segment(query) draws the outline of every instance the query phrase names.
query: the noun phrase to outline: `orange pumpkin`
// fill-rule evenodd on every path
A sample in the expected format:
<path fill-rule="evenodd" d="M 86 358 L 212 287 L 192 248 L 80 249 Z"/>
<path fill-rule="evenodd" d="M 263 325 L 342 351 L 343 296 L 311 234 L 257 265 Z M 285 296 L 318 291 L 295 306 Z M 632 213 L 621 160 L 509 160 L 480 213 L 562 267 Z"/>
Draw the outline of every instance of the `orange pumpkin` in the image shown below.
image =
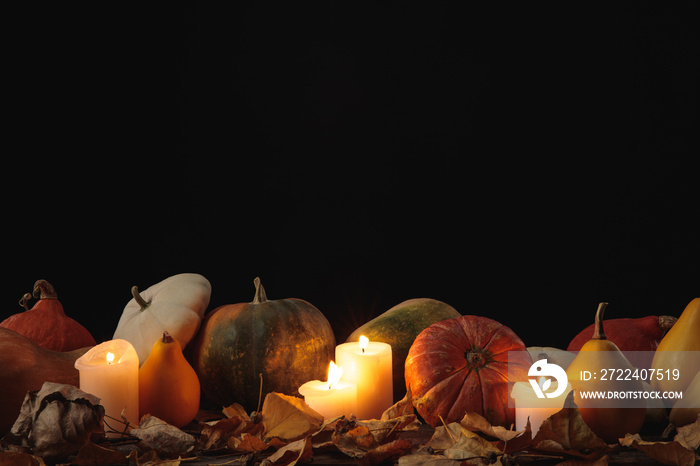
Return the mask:
<path fill-rule="evenodd" d="M 33 294 L 26 293 L 20 302 L 27 310 L 9 317 L 0 323 L 0 327 L 11 329 L 23 335 L 43 347 L 54 351 L 63 352 L 96 345 L 96 341 L 87 329 L 78 322 L 65 314 L 63 307 L 57 298 L 56 292 L 51 284 L 45 280 L 39 280 L 34 283 Z M 39 299 L 31 309 L 27 309 L 27 302 L 33 296 Z"/>
<path fill-rule="evenodd" d="M 486 418 L 491 424 L 509 427 L 515 420 L 514 408 L 509 408 L 509 381 L 527 380 L 527 372 L 533 362 L 522 340 L 509 328 L 490 318 L 468 315 L 438 322 L 428 327 L 418 335 L 410 349 L 405 364 L 405 381 L 412 394 L 414 407 L 427 423 L 434 427 L 459 420 L 468 412 L 478 413 Z"/>

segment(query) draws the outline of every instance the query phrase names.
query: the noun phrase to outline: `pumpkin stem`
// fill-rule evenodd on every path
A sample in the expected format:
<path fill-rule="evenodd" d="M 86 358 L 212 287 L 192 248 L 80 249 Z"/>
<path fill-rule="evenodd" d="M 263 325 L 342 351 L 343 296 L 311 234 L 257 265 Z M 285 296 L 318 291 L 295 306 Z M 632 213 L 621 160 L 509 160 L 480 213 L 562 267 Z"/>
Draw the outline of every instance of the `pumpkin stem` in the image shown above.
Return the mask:
<path fill-rule="evenodd" d="M 22 297 L 19 302 L 19 305 L 23 307 L 24 309 L 28 311 L 29 309 L 27 302 L 32 298 L 32 294 L 30 293 L 25 293 Z"/>
<path fill-rule="evenodd" d="M 605 333 L 604 334 L 603 317 L 604 311 L 608 304 L 607 302 L 600 302 L 595 317 L 595 322 L 594 333 L 591 339 L 598 340 L 607 340 Z"/>
<path fill-rule="evenodd" d="M 35 282 L 33 290 L 33 297 L 41 299 L 57 299 L 57 295 L 52 285 L 45 280 L 41 279 Z"/>
<path fill-rule="evenodd" d="M 172 336 L 166 331 L 163 332 L 162 343 L 168 344 L 173 343 L 174 340 Z"/>
<path fill-rule="evenodd" d="M 137 286 L 133 286 L 131 290 L 132 295 L 137 304 L 140 306 L 140 311 L 142 311 L 146 309 L 150 304 L 150 302 L 146 302 L 140 294 Z"/>
<path fill-rule="evenodd" d="M 257 412 L 260 412 L 261 403 L 262 399 L 263 385 L 263 376 L 262 371 L 260 374 L 259 372 L 260 384 L 259 397 L 257 409 Z"/>
<path fill-rule="evenodd" d="M 254 298 L 252 304 L 259 304 L 267 302 L 266 294 L 263 286 L 262 286 L 260 278 L 256 277 L 254 280 L 256 290 Z"/>
<path fill-rule="evenodd" d="M 662 329 L 664 334 L 676 323 L 677 319 L 676 317 L 671 316 L 667 316 L 663 315 L 665 316 L 659 316 L 659 325 L 661 329 Z"/>

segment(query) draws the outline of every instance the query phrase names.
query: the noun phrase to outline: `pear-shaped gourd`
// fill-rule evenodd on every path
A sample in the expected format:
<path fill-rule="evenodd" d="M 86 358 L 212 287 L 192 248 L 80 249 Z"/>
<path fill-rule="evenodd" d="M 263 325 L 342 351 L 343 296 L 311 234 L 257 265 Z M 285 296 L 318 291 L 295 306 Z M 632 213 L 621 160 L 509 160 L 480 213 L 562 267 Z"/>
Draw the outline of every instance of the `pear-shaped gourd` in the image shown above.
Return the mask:
<path fill-rule="evenodd" d="M 698 372 L 693 379 L 688 387 L 683 391 L 683 398 L 676 401 L 669 415 L 669 420 L 674 426 L 679 427 L 695 422 L 700 414 L 700 372 Z"/>
<path fill-rule="evenodd" d="M 154 344 L 148 357 L 139 370 L 139 394 L 140 416 L 150 414 L 176 427 L 181 427 L 192 421 L 199 410 L 200 392 L 200 385 L 199 380 L 194 370 L 184 357 L 180 343 L 164 331 L 163 337 Z"/>
<path fill-rule="evenodd" d="M 695 298 L 688 304 L 676 323 L 666 334 L 655 351 L 651 366 L 654 372 L 650 383 L 655 390 L 681 392 L 686 389 L 695 376 L 700 370 L 700 298 Z"/>
<path fill-rule="evenodd" d="M 603 326 L 603 312 L 608 303 L 600 303 L 595 318 L 595 329 L 592 339 L 585 343 L 567 369 L 566 373 L 574 391 L 574 399 L 585 422 L 597 436 L 609 443 L 613 443 L 628 433 L 637 434 L 644 423 L 646 408 L 643 400 L 625 399 L 588 399 L 581 396 L 581 392 L 637 392 L 643 391 L 642 381 L 636 379 L 626 380 L 616 380 L 617 369 L 634 371 L 634 367 L 614 343 L 606 339 Z"/>

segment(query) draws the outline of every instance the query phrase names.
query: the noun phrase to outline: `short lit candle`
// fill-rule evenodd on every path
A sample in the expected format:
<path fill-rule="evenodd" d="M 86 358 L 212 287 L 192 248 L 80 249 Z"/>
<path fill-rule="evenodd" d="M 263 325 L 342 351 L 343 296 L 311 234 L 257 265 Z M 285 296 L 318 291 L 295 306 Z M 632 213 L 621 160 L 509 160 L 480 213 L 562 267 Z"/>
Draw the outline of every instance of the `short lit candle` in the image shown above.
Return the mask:
<path fill-rule="evenodd" d="M 97 345 L 75 361 L 75 366 L 79 372 L 80 390 L 92 394 L 101 399 L 100 404 L 104 407 L 106 416 L 117 419 L 117 422 L 106 417 L 104 421 L 115 430 L 121 430 L 123 426 L 120 422 L 122 418 L 122 410 L 130 424 L 139 424 L 139 412 L 138 395 L 139 391 L 138 380 L 139 358 L 133 346 L 126 340 L 115 339 Z"/>
<path fill-rule="evenodd" d="M 357 393 L 356 384 L 341 380 L 343 369 L 332 361 L 329 363 L 328 380 L 324 381 L 317 380 L 308 382 L 303 385 L 299 388 L 299 392 L 305 399 L 306 404 L 320 414 L 327 420 L 342 416 L 349 418 L 357 410 Z"/>
<path fill-rule="evenodd" d="M 515 402 L 515 418 L 516 430 L 521 431 L 525 429 L 529 417 L 532 436 L 535 436 L 544 420 L 562 409 L 567 396 L 572 389 L 571 384 L 567 384 L 566 390 L 560 395 L 554 398 L 539 398 L 530 383 L 526 382 L 516 382 L 511 392 L 511 397 Z M 551 383 L 550 392 L 557 390 L 557 381 Z M 540 385 L 546 379 L 540 378 Z"/>
<path fill-rule="evenodd" d="M 335 354 L 337 364 L 342 367 L 344 371 L 342 380 L 357 384 L 357 409 L 356 416 L 360 419 L 379 419 L 384 411 L 393 405 L 392 349 L 389 344 L 381 342 L 370 342 L 365 336 L 361 336 L 359 342 L 349 342 L 337 346 Z"/>

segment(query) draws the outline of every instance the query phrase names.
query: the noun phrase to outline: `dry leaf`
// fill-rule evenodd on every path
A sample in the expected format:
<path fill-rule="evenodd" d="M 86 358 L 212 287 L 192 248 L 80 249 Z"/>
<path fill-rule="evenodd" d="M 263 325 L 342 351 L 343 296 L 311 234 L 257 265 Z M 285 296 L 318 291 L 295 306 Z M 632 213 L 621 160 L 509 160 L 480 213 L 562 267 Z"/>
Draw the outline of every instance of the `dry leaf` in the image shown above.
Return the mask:
<path fill-rule="evenodd" d="M 462 426 L 458 423 L 454 422 L 447 425 L 439 426 L 436 428 L 430 440 L 425 445 L 435 450 L 445 450 L 450 448 L 460 439 L 462 432 Z"/>
<path fill-rule="evenodd" d="M 306 462 L 312 458 L 312 447 L 310 439 L 307 437 L 288 444 L 278 450 L 263 461 L 262 460 L 261 466 L 267 466 L 271 465 L 280 466 L 292 466 L 299 462 Z"/>
<path fill-rule="evenodd" d="M 457 421 L 449 424 L 437 427 L 433 435 L 426 445 L 434 451 L 441 451 L 444 458 L 454 460 L 464 460 L 470 458 L 481 457 L 490 459 L 494 459 L 503 452 L 496 447 L 484 438 L 468 429 L 463 427 Z"/>
<path fill-rule="evenodd" d="M 234 403 L 229 406 L 222 409 L 222 413 L 228 418 L 237 417 L 247 420 L 250 420 L 250 418 L 245 410 L 241 404 Z"/>
<path fill-rule="evenodd" d="M 370 450 L 379 446 L 374 437 L 367 427 L 362 425 L 356 425 L 352 428 L 344 432 L 337 432 L 333 437 L 333 442 L 339 450 L 345 454 L 354 458 L 361 458 Z"/>
<path fill-rule="evenodd" d="M 358 460 L 358 464 L 367 466 L 384 464 L 387 462 L 393 462 L 395 461 L 412 450 L 413 446 L 411 441 L 398 439 L 379 446 L 367 452 L 365 456 Z"/>
<path fill-rule="evenodd" d="M 264 435 L 265 439 L 276 438 L 288 442 L 298 440 L 319 430 L 323 422 L 323 417 L 312 409 L 300 398 L 273 392 L 266 395 L 261 412 L 264 426 Z"/>
<path fill-rule="evenodd" d="M 700 445 L 700 413 L 695 422 L 691 424 L 677 428 L 677 433 L 673 440 L 690 450 L 696 450 Z"/>
<path fill-rule="evenodd" d="M 477 413 L 467 412 L 460 422 L 461 426 L 473 432 L 481 432 L 486 435 L 504 441 L 509 441 L 526 431 L 514 431 L 508 430 L 501 426 L 492 426 L 484 417 Z"/>
<path fill-rule="evenodd" d="M 258 436 L 262 433 L 264 427 L 262 423 L 255 423 L 245 414 L 245 418 L 235 415 L 229 418 L 204 424 L 200 433 L 200 444 L 202 450 L 210 450 L 222 448 L 229 446 L 230 438 L 239 437 L 245 433 Z"/>
<path fill-rule="evenodd" d="M 444 456 L 451 459 L 461 459 L 463 460 L 476 457 L 480 457 L 488 459 L 494 459 L 503 452 L 494 446 L 484 438 L 466 429 L 462 429 L 460 437 L 456 443 L 442 453 Z"/>
<path fill-rule="evenodd" d="M 415 413 L 412 401 L 412 397 L 411 392 L 409 387 L 406 394 L 403 399 L 396 403 L 385 411 L 381 416 L 379 420 L 390 420 L 407 415 L 411 415 Z"/>
<path fill-rule="evenodd" d="M 98 438 L 104 435 L 103 417 L 104 409 L 99 403 L 99 398 L 84 392 L 73 386 L 69 385 L 45 382 L 39 391 L 28 392 L 23 402 L 20 413 L 11 430 L 8 438 L 22 446 L 30 449 L 36 455 L 51 461 L 64 459 L 77 452 L 82 446 L 93 438 Z"/>
<path fill-rule="evenodd" d="M 180 458 L 174 459 L 162 459 L 158 456 L 157 452 L 153 450 L 149 450 L 148 452 L 139 457 L 137 457 L 135 461 L 137 466 L 152 466 L 156 465 L 161 466 L 178 466 L 181 462 Z M 130 463 L 134 463 L 133 453 L 129 455 Z"/>
<path fill-rule="evenodd" d="M 398 463 L 399 466 L 461 466 L 464 462 L 460 460 L 450 459 L 442 455 L 434 455 L 424 450 L 420 450 L 413 453 L 405 455 L 399 458 Z"/>
<path fill-rule="evenodd" d="M 168 458 L 189 456 L 195 448 L 195 438 L 191 435 L 186 433 L 154 416 L 146 415 L 141 421 L 138 428 L 131 429 L 130 434 L 138 438 L 142 441 L 142 445 L 149 449 L 153 450 L 161 457 Z"/>
<path fill-rule="evenodd" d="M 228 440 L 227 447 L 234 451 L 254 453 L 266 450 L 268 446 L 263 440 L 256 436 L 249 433 L 244 433 L 237 437 L 230 437 Z"/>
<path fill-rule="evenodd" d="M 667 465 L 680 466 L 694 466 L 696 458 L 695 452 L 687 449 L 675 441 L 669 442 L 651 442 L 642 440 L 638 434 L 628 434 L 622 439 L 620 439 L 620 444 L 625 447 L 629 447 L 637 449 L 643 452 L 655 460 Z"/>
<path fill-rule="evenodd" d="M 592 431 L 585 423 L 577 407 L 566 407 L 544 420 L 532 443 L 537 450 L 573 456 L 590 460 L 596 459 L 601 457 L 610 450 L 609 446 Z"/>
<path fill-rule="evenodd" d="M 418 430 L 421 424 L 416 418 L 416 414 L 409 414 L 395 418 L 384 420 L 357 420 L 356 425 L 362 425 L 368 428 L 377 443 L 382 443 L 386 441 L 388 436 L 396 434 L 404 430 Z"/>
<path fill-rule="evenodd" d="M 605 455 L 595 460 L 590 460 L 592 461 L 580 459 L 569 459 L 557 464 L 556 466 L 607 466 L 609 463 L 609 456 Z"/>
<path fill-rule="evenodd" d="M 46 466 L 42 458 L 34 456 L 26 452 L 12 451 L 0 451 L 0 465 L 5 466 Z"/>
<path fill-rule="evenodd" d="M 230 418 L 224 419 L 204 424 L 200 433 L 200 442 L 202 450 L 211 450 L 225 447 L 230 437 L 234 435 L 244 421 L 241 417 L 232 417 Z"/>
<path fill-rule="evenodd" d="M 124 453 L 111 449 L 100 446 L 92 442 L 88 442 L 80 449 L 76 457 L 71 463 L 71 465 L 82 466 L 105 465 L 125 465 L 129 463 L 129 459 Z"/>

